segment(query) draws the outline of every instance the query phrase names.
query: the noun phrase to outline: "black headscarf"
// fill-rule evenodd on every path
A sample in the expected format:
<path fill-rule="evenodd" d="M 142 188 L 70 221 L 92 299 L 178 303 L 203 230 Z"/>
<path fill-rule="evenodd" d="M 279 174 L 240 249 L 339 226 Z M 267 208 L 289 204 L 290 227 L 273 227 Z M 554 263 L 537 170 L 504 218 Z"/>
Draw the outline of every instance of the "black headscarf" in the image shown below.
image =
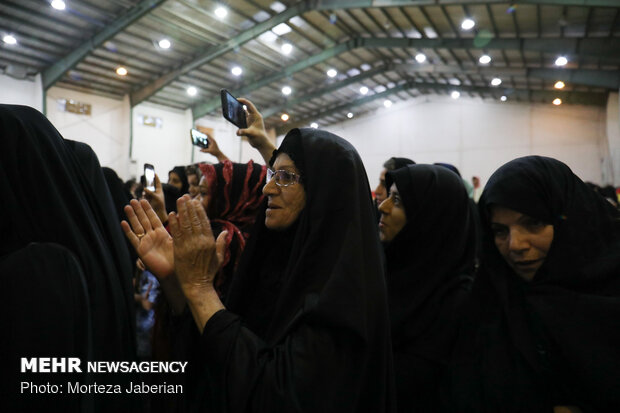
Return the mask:
<path fill-rule="evenodd" d="M 102 167 L 102 171 L 109 190 L 112 197 L 113 203 L 120 221 L 126 218 L 124 211 L 124 206 L 127 205 L 132 198 L 131 194 L 126 190 L 123 182 L 113 169 L 106 167 Z"/>
<path fill-rule="evenodd" d="M 165 208 L 167 213 L 173 212 L 177 212 L 176 202 L 183 194 L 178 188 L 170 184 L 162 184 L 162 189 L 164 196 Z"/>
<path fill-rule="evenodd" d="M 0 105 L 0 128 L 3 138 L 3 149 L 0 153 L 0 212 L 4 218 L 0 222 L 0 257 L 23 248 L 32 242 L 45 242 L 59 244 L 74 254 L 84 273 L 91 307 L 94 351 L 94 360 L 132 360 L 135 356 L 135 334 L 129 261 L 122 234 L 99 164 L 89 164 L 88 157 L 92 154 L 65 141 L 47 119 L 37 111 L 26 106 Z M 105 410 L 118 410 L 117 398 L 106 395 L 102 403 L 96 405 Z M 111 380 L 122 384 L 127 377 L 113 376 Z M 23 294 L 33 294 L 34 289 Z M 136 406 L 126 405 L 130 409 Z"/>
<path fill-rule="evenodd" d="M 399 169 L 405 167 L 409 165 L 416 164 L 416 162 L 408 158 L 402 157 L 391 157 L 384 163 L 384 167 L 389 168 L 388 170 L 394 170 Z"/>
<path fill-rule="evenodd" d="M 180 190 L 181 191 L 181 195 L 188 193 L 189 189 L 189 184 L 188 179 L 186 174 L 186 170 L 184 166 L 176 166 L 168 173 L 176 173 L 179 177 L 182 183 L 182 186 Z"/>
<path fill-rule="evenodd" d="M 586 412 L 618 411 L 620 406 L 620 214 L 612 206 L 585 184 L 564 164 L 552 158 L 529 156 L 514 160 L 497 169 L 487 184 L 479 202 L 485 250 L 480 274 L 474 288 L 471 306 L 459 345 L 453 383 L 456 389 L 456 411 L 544 412 L 557 405 L 574 405 Z M 495 247 L 490 227 L 490 209 L 491 205 L 501 205 L 553 225 L 554 238 L 544 263 L 530 282 L 524 281 L 511 270 Z"/>
<path fill-rule="evenodd" d="M 434 165 L 440 166 L 450 170 L 456 174 L 460 178 L 462 178 L 461 174 L 457 167 L 452 164 L 446 163 L 442 163 L 436 162 L 438 163 L 434 163 Z"/>
<path fill-rule="evenodd" d="M 306 195 L 306 205 L 292 229 L 280 235 L 291 241 L 285 249 L 282 244 L 266 244 L 279 236 L 264 226 L 265 208 L 261 208 L 255 233 L 251 237 L 233 284 L 226 310 L 216 313 L 206 325 L 203 336 L 204 350 L 213 383 L 211 388 L 216 400 L 216 411 L 239 412 L 251 411 L 258 412 L 386 412 L 393 408 L 391 351 L 385 289 L 378 236 L 374 222 L 368 181 L 359 155 L 348 142 L 327 132 L 313 129 L 294 129 L 285 138 L 279 150 L 288 154 L 302 172 L 302 180 Z M 242 324 L 240 317 L 250 316 L 258 308 L 248 305 L 263 281 L 261 273 L 262 266 L 283 268 L 279 286 L 276 290 L 271 316 L 255 321 L 254 327 L 264 332 L 259 336 Z M 285 265 L 269 263 L 265 260 L 283 260 Z M 273 253 L 263 255 L 265 244 Z"/>
<path fill-rule="evenodd" d="M 403 412 L 432 412 L 438 410 L 440 397 L 438 388 L 441 370 L 447 365 L 456 336 L 456 320 L 459 308 L 466 298 L 473 278 L 475 242 L 475 226 L 468 196 L 461 180 L 453 173 L 442 167 L 431 165 L 411 165 L 386 174 L 386 186 L 390 188 L 395 183 L 405 209 L 407 221 L 404 227 L 385 247 L 387 270 L 387 281 L 399 409 Z"/>

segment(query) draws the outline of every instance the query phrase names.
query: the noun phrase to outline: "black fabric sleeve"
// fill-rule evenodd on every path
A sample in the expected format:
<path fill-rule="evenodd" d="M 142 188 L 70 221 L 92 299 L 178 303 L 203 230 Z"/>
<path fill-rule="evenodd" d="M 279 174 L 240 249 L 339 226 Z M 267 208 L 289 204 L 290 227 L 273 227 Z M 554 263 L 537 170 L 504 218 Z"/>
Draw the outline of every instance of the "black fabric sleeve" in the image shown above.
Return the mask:
<path fill-rule="evenodd" d="M 366 347 L 359 337 L 324 324 L 315 324 L 309 320 L 297 324 L 283 340 L 275 345 L 269 345 L 244 326 L 240 317 L 226 310 L 221 310 L 207 322 L 201 339 L 210 379 L 214 381 L 210 389 L 223 389 L 221 394 L 214 394 L 214 411 L 223 412 L 322 412 L 384 411 L 384 406 L 372 406 L 373 402 L 368 402 L 369 406 L 360 406 L 365 400 L 362 379 L 372 363 L 365 359 Z"/>

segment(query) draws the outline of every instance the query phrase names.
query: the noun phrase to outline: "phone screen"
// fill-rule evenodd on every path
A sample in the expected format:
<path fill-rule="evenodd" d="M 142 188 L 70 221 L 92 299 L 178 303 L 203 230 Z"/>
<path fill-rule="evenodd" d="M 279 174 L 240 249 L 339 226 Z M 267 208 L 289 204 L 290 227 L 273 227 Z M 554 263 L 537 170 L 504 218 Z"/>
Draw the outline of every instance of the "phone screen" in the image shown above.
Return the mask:
<path fill-rule="evenodd" d="M 193 145 L 203 148 L 207 148 L 209 144 L 208 135 L 195 129 L 191 129 L 190 132 Z"/>
<path fill-rule="evenodd" d="M 154 182 L 155 174 L 153 165 L 146 163 L 144 165 L 145 187 L 151 191 L 155 191 L 155 184 Z"/>
<path fill-rule="evenodd" d="M 244 106 L 226 90 L 222 88 L 221 92 L 221 96 L 222 110 L 224 118 L 240 128 L 247 128 L 246 117 Z"/>

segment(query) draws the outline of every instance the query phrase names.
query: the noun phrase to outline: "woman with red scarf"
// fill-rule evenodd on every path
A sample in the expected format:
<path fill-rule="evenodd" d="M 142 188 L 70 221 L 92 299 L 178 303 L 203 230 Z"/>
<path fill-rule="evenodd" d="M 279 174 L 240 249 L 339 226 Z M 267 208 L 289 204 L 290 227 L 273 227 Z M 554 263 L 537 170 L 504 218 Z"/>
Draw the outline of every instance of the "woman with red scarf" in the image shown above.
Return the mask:
<path fill-rule="evenodd" d="M 262 189 L 265 184 L 266 166 L 256 164 L 251 160 L 246 164 L 233 163 L 229 160 L 216 164 L 200 164 L 199 167 L 203 175 L 200 181 L 199 190 L 199 198 L 209 217 L 214 235 L 227 230 L 226 241 L 226 248 L 223 265 L 216 278 L 215 285 L 221 297 L 225 296 L 233 274 L 257 215 L 258 209 L 264 198 Z"/>

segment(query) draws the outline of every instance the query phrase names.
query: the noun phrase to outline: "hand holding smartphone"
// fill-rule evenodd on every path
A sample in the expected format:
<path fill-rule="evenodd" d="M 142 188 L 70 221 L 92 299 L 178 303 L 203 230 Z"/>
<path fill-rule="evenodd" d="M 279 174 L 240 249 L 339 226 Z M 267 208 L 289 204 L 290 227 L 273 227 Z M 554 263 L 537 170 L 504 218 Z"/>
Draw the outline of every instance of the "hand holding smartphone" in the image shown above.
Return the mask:
<path fill-rule="evenodd" d="M 247 128 L 246 113 L 243 105 L 225 89 L 221 89 L 221 96 L 222 112 L 225 119 L 226 119 L 238 127 L 243 129 Z"/>
<path fill-rule="evenodd" d="M 193 145 L 202 148 L 208 148 L 209 146 L 209 142 L 208 135 L 195 129 L 191 129 L 190 131 L 190 135 L 192 142 Z"/>
<path fill-rule="evenodd" d="M 154 192 L 155 190 L 155 181 L 154 183 L 155 175 L 154 168 L 152 164 L 145 163 L 144 165 L 145 187 L 147 189 Z"/>

